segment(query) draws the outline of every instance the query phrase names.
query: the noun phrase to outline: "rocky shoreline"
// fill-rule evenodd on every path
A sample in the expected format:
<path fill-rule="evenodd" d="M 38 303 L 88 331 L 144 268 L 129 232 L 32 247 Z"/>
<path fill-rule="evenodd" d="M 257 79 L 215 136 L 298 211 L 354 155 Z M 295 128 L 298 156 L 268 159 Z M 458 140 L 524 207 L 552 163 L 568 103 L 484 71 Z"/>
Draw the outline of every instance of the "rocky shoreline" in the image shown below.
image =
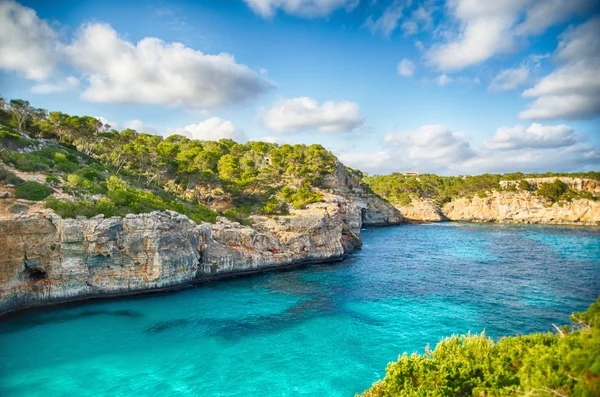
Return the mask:
<path fill-rule="evenodd" d="M 409 205 L 398 205 L 397 207 L 405 217 L 407 223 L 453 221 L 485 223 L 534 224 L 600 226 L 600 201 L 585 199 L 576 199 L 566 203 L 553 203 L 531 192 L 520 192 L 493 192 L 486 197 L 459 198 L 440 206 L 430 199 L 414 200 Z"/>
<path fill-rule="evenodd" d="M 215 224 L 205 223 L 197 224 L 181 214 L 171 211 L 107 218 L 101 215 L 91 218 L 64 219 L 47 209 L 32 209 L 20 214 L 4 214 L 0 219 L 0 246 L 6 247 L 0 262 L 0 314 L 38 306 L 97 298 L 119 296 L 178 289 L 194 283 L 298 266 L 309 263 L 320 263 L 341 260 L 345 255 L 361 246 L 360 233 L 361 226 L 397 224 L 403 220 L 401 213 L 386 202 L 371 194 L 346 191 L 344 196 L 326 192 L 324 202 L 309 205 L 306 209 L 296 210 L 289 216 L 270 217 L 254 216 L 252 228 L 220 217 Z"/>

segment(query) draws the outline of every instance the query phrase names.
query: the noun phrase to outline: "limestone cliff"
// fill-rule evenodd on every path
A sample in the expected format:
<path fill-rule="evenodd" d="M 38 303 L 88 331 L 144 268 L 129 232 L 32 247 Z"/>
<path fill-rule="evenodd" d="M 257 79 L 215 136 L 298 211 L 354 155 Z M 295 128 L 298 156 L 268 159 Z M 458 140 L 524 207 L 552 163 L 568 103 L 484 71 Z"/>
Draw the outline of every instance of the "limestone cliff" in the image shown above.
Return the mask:
<path fill-rule="evenodd" d="M 16 214 L 4 211 L 0 217 L 0 313 L 22 308 L 63 301 L 142 292 L 181 286 L 192 282 L 221 276 L 242 274 L 303 263 L 339 260 L 348 252 L 361 246 L 360 232 L 365 212 L 374 213 L 379 207 L 389 211 L 380 219 L 399 221 L 402 217 L 374 198 L 363 200 L 350 195 L 346 197 L 333 194 L 325 194 L 325 202 L 312 204 L 306 209 L 294 211 L 291 216 L 269 217 L 253 217 L 254 224 L 251 228 L 219 217 L 217 224 L 197 224 L 180 214 L 169 211 L 109 218 L 100 215 L 92 218 L 63 219 L 52 212 L 38 207 Z"/>
<path fill-rule="evenodd" d="M 586 199 L 579 199 L 564 203 L 549 204 L 548 200 L 529 192 L 512 193 L 508 192 L 495 192 L 490 197 L 484 198 L 479 197 L 458 199 L 446 204 L 442 208 L 442 212 L 449 220 L 462 221 L 513 223 L 549 224 L 584 225 L 600 225 L 600 202 Z"/>
<path fill-rule="evenodd" d="M 421 200 L 413 200 L 410 204 L 404 205 L 399 205 L 398 208 L 404 216 L 406 222 L 438 222 L 448 220 L 439 207 L 435 204 L 434 200 L 428 199 Z"/>
<path fill-rule="evenodd" d="M 431 200 L 414 200 L 408 205 L 398 207 L 404 214 L 408 222 L 413 221 L 439 222 L 448 220 L 452 221 L 545 224 L 584 225 L 600 225 L 600 202 L 586 199 L 577 199 L 569 202 L 553 203 L 544 198 L 527 191 L 517 192 L 493 192 L 488 197 L 458 198 L 440 207 Z"/>

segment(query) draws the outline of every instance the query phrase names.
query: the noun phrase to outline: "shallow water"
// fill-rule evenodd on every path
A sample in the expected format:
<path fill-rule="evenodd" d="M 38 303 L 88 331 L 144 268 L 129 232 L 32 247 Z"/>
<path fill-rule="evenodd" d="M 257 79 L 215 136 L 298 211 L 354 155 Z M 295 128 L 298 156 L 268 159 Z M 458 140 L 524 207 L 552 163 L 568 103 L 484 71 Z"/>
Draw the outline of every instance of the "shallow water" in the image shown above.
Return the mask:
<path fill-rule="evenodd" d="M 457 333 L 485 331 L 493 337 L 551 330 L 553 323 L 566 323 L 571 312 L 586 309 L 600 292 L 600 228 L 440 224 L 436 225 L 410 225 L 363 230 L 363 248 L 342 263 L 309 266 L 294 270 L 206 284 L 178 292 L 82 304 L 74 306 L 47 309 L 0 320 L 0 396 L 160 396 L 173 395 L 212 396 L 352 396 L 385 375 L 385 366 L 403 352 L 423 351 L 427 344 L 435 345 L 442 337 Z"/>

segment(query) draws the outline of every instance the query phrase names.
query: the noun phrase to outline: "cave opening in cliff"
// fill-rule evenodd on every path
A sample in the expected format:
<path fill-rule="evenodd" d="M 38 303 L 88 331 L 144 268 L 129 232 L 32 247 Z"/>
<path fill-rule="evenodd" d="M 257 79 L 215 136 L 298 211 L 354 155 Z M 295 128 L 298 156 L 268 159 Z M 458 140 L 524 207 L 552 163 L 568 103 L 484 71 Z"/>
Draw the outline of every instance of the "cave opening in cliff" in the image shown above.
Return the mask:
<path fill-rule="evenodd" d="M 26 266 L 25 269 L 25 273 L 28 279 L 33 282 L 45 279 L 47 278 L 47 272 L 42 269 L 35 267 L 30 267 Z"/>

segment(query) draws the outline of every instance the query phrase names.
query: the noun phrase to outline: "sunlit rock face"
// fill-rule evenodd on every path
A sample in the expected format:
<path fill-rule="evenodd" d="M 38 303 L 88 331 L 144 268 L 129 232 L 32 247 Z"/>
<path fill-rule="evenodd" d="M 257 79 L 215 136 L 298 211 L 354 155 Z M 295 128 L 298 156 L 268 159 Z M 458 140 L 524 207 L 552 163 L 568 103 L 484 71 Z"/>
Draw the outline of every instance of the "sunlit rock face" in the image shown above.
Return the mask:
<path fill-rule="evenodd" d="M 513 186 L 515 191 L 490 192 L 485 198 L 480 196 L 457 198 L 440 207 L 432 199 L 413 200 L 409 205 L 397 205 L 398 209 L 402 212 L 407 222 L 428 222 L 451 221 L 541 224 L 583 225 L 600 225 L 600 202 L 588 199 L 578 199 L 553 203 L 548 199 L 537 195 L 532 191 L 520 190 L 518 181 L 501 181 L 501 186 L 505 188 Z M 562 180 L 570 189 L 595 194 L 600 193 L 600 183 L 588 179 L 560 177 L 562 178 L 533 178 L 525 179 L 533 191 L 538 188 L 542 183 L 551 183 L 558 179 Z"/>
<path fill-rule="evenodd" d="M 489 197 L 483 198 L 479 197 L 458 199 L 444 205 L 442 211 L 449 220 L 487 222 L 512 223 L 582 225 L 600 225 L 600 202 L 586 199 L 580 199 L 565 203 L 549 203 L 548 200 L 528 192 L 508 193 L 495 193 Z"/>
<path fill-rule="evenodd" d="M 361 246 L 360 231 L 363 224 L 376 225 L 395 224 L 402 220 L 401 212 L 357 184 L 352 190 L 340 185 L 333 185 L 331 191 L 338 194 L 324 192 L 324 202 L 311 204 L 305 209 L 294 210 L 290 216 L 268 217 L 254 216 L 251 228 L 220 217 L 216 224 L 197 224 L 186 217 L 171 211 L 107 218 L 100 215 L 92 218 L 63 219 L 49 210 L 34 208 L 19 214 L 3 213 L 0 218 L 0 312 L 58 302 L 96 297 L 135 293 L 177 287 L 193 282 L 210 278 L 243 274 L 306 263 L 339 260 L 347 253 Z M 357 183 L 349 175 L 348 183 Z"/>

